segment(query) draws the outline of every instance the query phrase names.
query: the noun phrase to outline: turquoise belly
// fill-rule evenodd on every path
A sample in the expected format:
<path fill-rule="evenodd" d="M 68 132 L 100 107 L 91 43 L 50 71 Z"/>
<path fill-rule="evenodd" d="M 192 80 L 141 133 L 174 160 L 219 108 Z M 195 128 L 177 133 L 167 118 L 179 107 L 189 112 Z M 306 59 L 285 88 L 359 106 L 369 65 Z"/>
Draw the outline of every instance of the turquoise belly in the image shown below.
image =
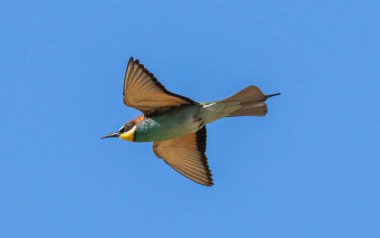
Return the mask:
<path fill-rule="evenodd" d="M 203 123 L 202 121 L 197 119 L 197 115 L 200 108 L 197 104 L 196 106 L 188 106 L 177 109 L 172 110 L 159 115 L 154 116 L 145 118 L 140 124 L 137 128 L 135 132 L 135 141 L 139 142 L 158 141 L 170 139 L 178 137 L 197 131 Z"/>

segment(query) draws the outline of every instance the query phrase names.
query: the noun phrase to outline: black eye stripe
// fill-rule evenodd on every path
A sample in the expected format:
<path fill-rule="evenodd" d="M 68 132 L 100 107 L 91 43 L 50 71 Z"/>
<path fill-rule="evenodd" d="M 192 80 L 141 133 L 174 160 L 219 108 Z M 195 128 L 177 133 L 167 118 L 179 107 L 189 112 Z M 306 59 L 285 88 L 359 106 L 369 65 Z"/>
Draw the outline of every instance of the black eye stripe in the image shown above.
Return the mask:
<path fill-rule="evenodd" d="M 135 126 L 135 122 L 127 122 L 129 123 L 125 124 L 124 129 L 123 127 L 122 132 L 126 132 L 133 128 Z"/>

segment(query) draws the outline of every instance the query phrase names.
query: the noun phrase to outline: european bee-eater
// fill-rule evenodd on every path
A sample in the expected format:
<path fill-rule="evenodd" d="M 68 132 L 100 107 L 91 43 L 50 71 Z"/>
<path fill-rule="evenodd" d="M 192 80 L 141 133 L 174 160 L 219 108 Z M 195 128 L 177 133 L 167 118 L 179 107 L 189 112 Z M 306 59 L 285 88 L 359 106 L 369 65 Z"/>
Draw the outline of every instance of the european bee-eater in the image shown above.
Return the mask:
<path fill-rule="evenodd" d="M 127 106 L 135 108 L 143 112 L 143 114 L 135 119 L 128 122 L 117 131 L 107 135 L 101 138 L 117 137 L 132 142 L 153 142 L 153 150 L 156 156 L 163 160 L 178 172 L 184 176 L 200 184 L 208 186 L 213 185 L 212 175 L 208 165 L 207 158 L 205 154 L 206 146 L 206 125 L 214 121 L 225 117 L 246 116 L 264 116 L 267 112 L 267 106 L 265 102 L 268 98 L 279 94 L 264 95 L 258 87 L 253 86 L 249 86 L 234 95 L 223 100 L 204 103 L 195 102 L 189 98 L 170 92 L 137 60 L 134 60 L 132 56 L 128 63 L 125 75 L 123 92 L 124 102 Z"/>

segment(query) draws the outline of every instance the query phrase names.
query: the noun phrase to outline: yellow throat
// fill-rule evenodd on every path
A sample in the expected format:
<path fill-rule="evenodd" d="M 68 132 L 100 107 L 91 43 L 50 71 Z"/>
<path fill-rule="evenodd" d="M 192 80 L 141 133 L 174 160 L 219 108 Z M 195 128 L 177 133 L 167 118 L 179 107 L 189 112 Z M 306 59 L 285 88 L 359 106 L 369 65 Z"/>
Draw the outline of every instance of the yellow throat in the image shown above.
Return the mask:
<path fill-rule="evenodd" d="M 134 135 L 136 128 L 136 126 L 133 127 L 133 128 L 128 131 L 124 133 L 120 134 L 119 138 L 121 138 L 121 139 L 133 142 L 134 140 Z"/>

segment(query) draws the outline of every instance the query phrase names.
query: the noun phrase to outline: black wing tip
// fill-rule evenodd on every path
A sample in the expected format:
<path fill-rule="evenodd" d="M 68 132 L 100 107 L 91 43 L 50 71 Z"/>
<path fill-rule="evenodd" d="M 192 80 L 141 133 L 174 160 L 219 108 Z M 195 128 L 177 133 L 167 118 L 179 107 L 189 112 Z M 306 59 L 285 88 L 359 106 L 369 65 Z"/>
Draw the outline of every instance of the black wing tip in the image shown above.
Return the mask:
<path fill-rule="evenodd" d="M 131 57 L 130 58 L 128 62 L 126 68 L 125 75 L 126 77 L 129 67 L 131 67 L 135 62 L 135 60 L 133 56 Z"/>
<path fill-rule="evenodd" d="M 266 95 L 266 99 L 276 96 L 278 96 L 282 94 L 280 93 L 276 93 L 274 94 Z"/>
<path fill-rule="evenodd" d="M 206 184 L 199 183 L 197 183 L 206 187 L 213 187 L 215 184 L 212 182 L 210 182 Z"/>
<path fill-rule="evenodd" d="M 198 151 L 201 153 L 202 162 L 207 174 L 208 179 L 207 183 L 199 183 L 205 186 L 209 186 L 210 187 L 214 185 L 212 175 L 212 173 L 209 167 L 207 158 L 205 154 L 206 150 L 207 132 L 206 127 L 204 126 L 196 132 L 196 143 Z"/>
<path fill-rule="evenodd" d="M 196 133 L 196 142 L 198 151 L 202 153 L 203 154 L 205 154 L 206 150 L 207 134 L 206 126 L 201 127 Z"/>
<path fill-rule="evenodd" d="M 204 186 L 211 187 L 215 185 L 212 178 L 211 179 L 208 184 L 204 184 L 206 185 Z"/>
<path fill-rule="evenodd" d="M 211 172 L 208 167 L 207 165 L 207 167 L 208 181 L 202 181 L 202 182 L 194 180 L 195 179 L 189 178 L 187 176 L 187 178 L 196 183 L 202 185 L 206 187 L 211 187 L 215 185 L 213 180 Z"/>
<path fill-rule="evenodd" d="M 194 182 L 200 185 L 207 187 L 213 187 L 215 185 L 212 178 L 210 176 L 210 180 L 206 182 L 203 182 L 197 181 L 193 179 L 189 178 L 185 176 L 185 177 Z"/>

